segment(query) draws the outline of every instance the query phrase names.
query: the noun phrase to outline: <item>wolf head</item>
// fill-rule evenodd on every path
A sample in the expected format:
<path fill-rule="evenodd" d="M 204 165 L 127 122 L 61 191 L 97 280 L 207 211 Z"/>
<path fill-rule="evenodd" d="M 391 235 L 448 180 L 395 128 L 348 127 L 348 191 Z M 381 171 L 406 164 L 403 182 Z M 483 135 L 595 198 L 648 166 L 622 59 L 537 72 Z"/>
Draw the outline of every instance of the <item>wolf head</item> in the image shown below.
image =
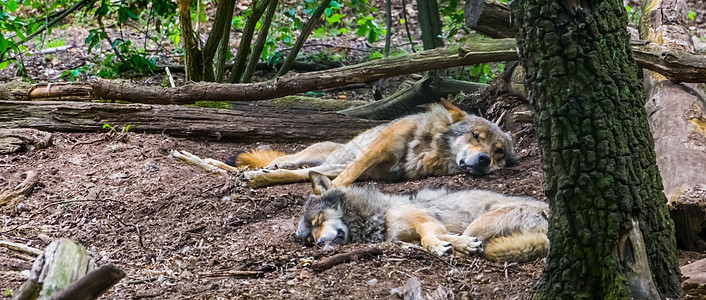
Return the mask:
<path fill-rule="evenodd" d="M 513 145 L 512 137 L 507 133 L 502 131 L 498 125 L 483 118 L 475 116 L 470 116 L 460 109 L 449 102 L 442 99 L 443 106 L 448 110 L 453 122 L 449 127 L 449 129 L 444 135 L 450 147 L 450 151 L 455 157 L 456 163 L 461 170 L 476 175 L 483 175 L 512 164 L 516 161 L 516 156 Z"/>
<path fill-rule="evenodd" d="M 350 242 L 349 228 L 344 223 L 342 219 L 343 215 L 342 204 L 346 196 L 341 189 L 331 189 L 331 181 L 324 175 L 312 171 L 309 175 L 312 183 L 313 192 L 304 204 L 302 216 L 299 221 L 297 230 L 295 234 L 296 238 L 308 246 L 321 244 L 327 246 L 344 244 Z"/>

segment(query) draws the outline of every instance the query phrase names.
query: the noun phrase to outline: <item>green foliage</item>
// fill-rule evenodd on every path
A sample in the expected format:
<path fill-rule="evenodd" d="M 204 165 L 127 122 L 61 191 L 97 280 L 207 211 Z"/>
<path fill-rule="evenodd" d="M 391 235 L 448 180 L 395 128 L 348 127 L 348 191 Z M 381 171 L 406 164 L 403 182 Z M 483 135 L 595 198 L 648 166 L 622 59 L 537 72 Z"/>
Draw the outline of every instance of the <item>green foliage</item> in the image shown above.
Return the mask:
<path fill-rule="evenodd" d="M 470 33 L 469 29 L 465 26 L 464 13 L 464 9 L 458 9 L 458 0 L 444 0 L 440 2 L 440 12 L 444 19 L 444 26 L 443 31 L 448 33 L 445 38 L 451 42 L 456 35 L 461 29 L 466 35 Z"/>
<path fill-rule="evenodd" d="M 12 297 L 13 295 L 13 290 L 9 288 L 6 288 L 4 292 L 3 293 L 3 297 Z"/>
<path fill-rule="evenodd" d="M 66 77 L 71 81 L 76 81 L 76 78 L 79 77 L 86 76 L 87 74 L 90 70 L 90 66 L 85 65 L 87 66 L 82 66 L 74 69 L 65 71 L 61 74 L 59 78 L 63 78 Z"/>
<path fill-rule="evenodd" d="M 633 25 L 635 25 L 639 24 L 639 21 L 642 15 L 642 10 L 638 8 L 633 8 L 629 6 L 626 5 L 625 8 L 628 15 L 628 22 Z"/>
<path fill-rule="evenodd" d="M 483 64 L 478 64 L 471 67 L 470 71 L 466 74 L 461 74 L 455 79 L 468 79 L 482 83 L 488 83 L 498 75 L 502 73 L 505 68 L 505 64 L 501 63 L 495 64 L 491 64 L 485 63 Z"/>

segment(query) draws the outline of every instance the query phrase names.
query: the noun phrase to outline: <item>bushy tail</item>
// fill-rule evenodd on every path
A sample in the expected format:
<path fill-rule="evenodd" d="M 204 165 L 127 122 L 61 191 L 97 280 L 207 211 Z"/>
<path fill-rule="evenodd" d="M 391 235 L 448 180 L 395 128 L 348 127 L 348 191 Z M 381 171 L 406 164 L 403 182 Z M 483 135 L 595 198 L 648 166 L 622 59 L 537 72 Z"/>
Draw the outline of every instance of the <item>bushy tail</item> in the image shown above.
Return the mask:
<path fill-rule="evenodd" d="M 274 160 L 279 157 L 286 155 L 286 153 L 274 150 L 268 149 L 264 149 L 260 150 L 256 149 L 252 149 L 252 150 L 239 154 L 236 159 L 236 166 L 242 168 L 247 167 L 253 169 L 262 168 L 267 166 Z"/>
<path fill-rule="evenodd" d="M 526 262 L 545 257 L 548 253 L 549 249 L 549 241 L 545 233 L 530 233 L 528 234 L 517 234 L 494 238 L 489 241 L 485 246 L 484 251 L 484 255 L 488 260 L 500 262 Z"/>

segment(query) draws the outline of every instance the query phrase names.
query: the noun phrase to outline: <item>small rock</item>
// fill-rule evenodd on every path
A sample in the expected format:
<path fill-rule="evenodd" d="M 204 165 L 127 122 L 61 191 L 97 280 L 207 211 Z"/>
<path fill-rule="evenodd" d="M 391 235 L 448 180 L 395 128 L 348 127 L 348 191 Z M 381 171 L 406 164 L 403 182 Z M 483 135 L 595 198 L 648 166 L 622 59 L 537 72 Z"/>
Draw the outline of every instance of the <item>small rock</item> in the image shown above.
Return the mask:
<path fill-rule="evenodd" d="M 367 285 L 372 286 L 376 285 L 378 283 L 378 279 L 376 278 L 372 278 L 374 279 L 371 279 L 367 281 Z"/>
<path fill-rule="evenodd" d="M 221 198 L 221 203 L 225 204 L 229 202 L 230 202 L 231 198 L 230 196 L 225 196 Z"/>
<path fill-rule="evenodd" d="M 27 210 L 28 212 L 29 208 L 23 203 L 19 203 L 17 206 L 17 210 L 19 211 L 23 211 Z"/>

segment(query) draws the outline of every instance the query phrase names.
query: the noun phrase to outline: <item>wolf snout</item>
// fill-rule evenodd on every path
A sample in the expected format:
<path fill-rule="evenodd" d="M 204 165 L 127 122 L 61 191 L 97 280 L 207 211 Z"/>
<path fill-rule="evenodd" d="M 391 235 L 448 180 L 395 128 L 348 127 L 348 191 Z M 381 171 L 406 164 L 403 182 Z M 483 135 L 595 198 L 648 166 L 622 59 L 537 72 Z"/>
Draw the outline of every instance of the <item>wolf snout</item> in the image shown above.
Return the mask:
<path fill-rule="evenodd" d="M 474 156 L 469 159 L 463 159 L 459 161 L 459 167 L 464 170 L 472 174 L 477 175 L 481 175 L 486 174 L 491 162 L 491 159 L 489 155 L 485 153 L 481 153 Z"/>

